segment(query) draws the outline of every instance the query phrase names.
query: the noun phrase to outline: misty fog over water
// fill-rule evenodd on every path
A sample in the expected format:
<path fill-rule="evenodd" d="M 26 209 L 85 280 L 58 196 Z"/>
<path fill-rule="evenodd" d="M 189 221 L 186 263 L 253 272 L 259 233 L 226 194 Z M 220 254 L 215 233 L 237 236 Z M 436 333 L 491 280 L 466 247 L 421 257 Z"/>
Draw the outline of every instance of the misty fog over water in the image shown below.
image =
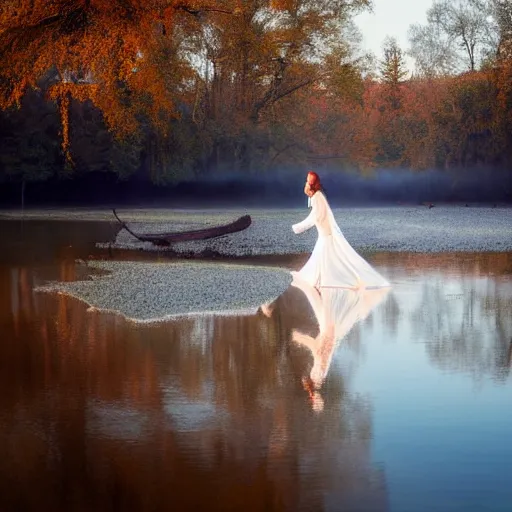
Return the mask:
<path fill-rule="evenodd" d="M 50 180 L 39 183 L 27 183 L 25 189 L 25 206 L 92 205 L 110 206 L 121 205 L 142 205 L 167 207 L 180 206 L 200 207 L 231 206 L 297 207 L 304 203 L 303 186 L 307 169 L 296 169 L 266 174 L 225 173 L 206 175 L 164 186 L 152 185 L 146 177 L 133 177 L 122 182 L 112 173 L 89 173 L 75 176 L 71 179 Z M 416 204 L 425 202 L 462 203 L 512 203 L 512 171 L 484 170 L 447 171 L 433 170 L 428 171 L 390 170 L 380 169 L 367 176 L 355 172 L 319 171 L 329 202 L 334 206 L 384 204 Z M 0 207 L 15 207 L 21 204 L 21 183 L 3 183 L 0 187 Z"/>

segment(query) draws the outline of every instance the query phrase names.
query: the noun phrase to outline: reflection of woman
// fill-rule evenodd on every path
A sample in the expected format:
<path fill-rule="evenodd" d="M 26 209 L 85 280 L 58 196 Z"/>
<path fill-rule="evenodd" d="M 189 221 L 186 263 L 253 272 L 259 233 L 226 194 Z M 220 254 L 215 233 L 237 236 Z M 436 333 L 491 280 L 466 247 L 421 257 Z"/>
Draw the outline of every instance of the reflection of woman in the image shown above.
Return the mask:
<path fill-rule="evenodd" d="M 310 171 L 307 176 L 304 192 L 310 198 L 312 210 L 309 216 L 303 221 L 292 226 L 294 233 L 300 233 L 315 225 L 318 232 L 318 238 L 310 258 L 299 272 L 291 272 L 317 288 L 326 287 L 357 288 L 372 287 L 385 287 L 390 286 L 387 280 L 383 277 L 353 249 L 345 238 L 337 224 L 330 207 L 322 191 L 320 180 L 317 174 Z"/>
<path fill-rule="evenodd" d="M 357 322 L 364 320 L 377 305 L 382 302 L 390 291 L 390 287 L 354 290 L 337 287 L 318 289 L 300 278 L 297 272 L 290 287 L 274 302 L 261 305 L 260 310 L 262 314 L 269 318 L 279 315 L 276 325 L 281 329 L 280 338 L 292 341 L 310 351 L 312 358 L 312 365 L 306 376 L 301 369 L 303 387 L 308 393 L 314 410 L 319 411 L 323 409 L 323 401 L 320 390 L 327 376 L 335 350 L 339 343 L 350 331 Z"/>
<path fill-rule="evenodd" d="M 303 380 L 304 387 L 309 392 L 313 402 L 321 400 L 318 391 L 327 377 L 333 354 L 338 342 L 345 337 L 356 323 L 365 319 L 369 314 L 388 294 L 389 288 L 354 290 L 330 288 L 325 288 L 320 291 L 299 278 L 295 278 L 291 285 L 300 289 L 308 299 L 318 323 L 319 331 L 318 335 L 314 338 L 295 329 L 292 333 L 292 339 L 297 343 L 309 349 L 313 357 L 313 364 L 309 377 Z"/>

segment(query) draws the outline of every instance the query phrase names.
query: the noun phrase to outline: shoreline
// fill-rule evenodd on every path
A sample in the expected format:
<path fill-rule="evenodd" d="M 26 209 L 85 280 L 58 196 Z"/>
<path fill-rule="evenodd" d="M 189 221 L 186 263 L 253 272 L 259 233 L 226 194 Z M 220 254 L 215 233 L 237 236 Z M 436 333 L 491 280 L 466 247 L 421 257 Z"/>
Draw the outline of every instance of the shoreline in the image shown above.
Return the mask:
<path fill-rule="evenodd" d="M 89 220 L 104 221 L 115 220 L 112 211 L 113 207 L 118 213 L 129 216 L 131 214 L 138 215 L 142 213 L 154 213 L 158 215 L 166 212 L 170 217 L 174 214 L 181 214 L 202 213 L 206 214 L 228 212 L 255 214 L 259 212 L 302 211 L 306 209 L 306 200 L 303 204 L 279 206 L 263 205 L 259 207 L 252 204 L 248 207 L 241 204 L 237 205 L 214 205 L 150 206 L 121 205 L 116 207 L 102 205 L 96 206 L 67 206 L 61 207 L 51 206 L 45 207 L 39 206 L 27 207 L 23 210 L 19 207 L 0 207 L 0 220 Z M 512 203 L 498 202 L 437 202 L 357 203 L 348 202 L 342 205 L 331 206 L 332 210 L 390 209 L 398 209 L 407 208 L 428 210 L 431 204 L 433 208 L 454 209 L 489 209 L 508 210 L 512 209 Z M 83 212 L 89 212 L 89 218 L 83 218 Z M 81 216 L 77 219 L 69 218 L 75 215 Z"/>
<path fill-rule="evenodd" d="M 96 222 L 108 224 L 112 230 L 111 241 L 96 244 L 99 249 L 110 252 L 121 251 L 144 252 L 169 256 L 174 258 L 212 260 L 248 258 L 267 256 L 289 256 L 310 254 L 316 241 L 317 234 L 314 228 L 298 235 L 293 233 L 291 226 L 307 217 L 309 211 L 306 207 L 290 209 L 197 210 L 157 209 L 153 208 L 119 210 L 120 217 L 135 233 L 181 231 L 207 228 L 228 223 L 245 214 L 251 215 L 252 223 L 250 227 L 242 231 L 212 239 L 174 243 L 170 248 L 158 247 L 148 242 L 141 242 L 125 231 L 110 211 L 99 209 L 50 210 L 43 214 L 35 210 L 23 216 L 11 212 L 10 216 L 0 214 L 0 222 Z M 333 209 L 333 213 L 343 234 L 354 249 L 363 254 L 386 252 L 435 253 L 444 252 L 512 252 L 512 208 L 497 208 L 481 206 L 472 208 L 439 205 L 433 208 L 422 206 L 350 207 Z"/>
<path fill-rule="evenodd" d="M 354 249 L 363 254 L 374 254 L 380 252 L 410 252 L 414 253 L 449 252 L 512 252 L 512 209 L 484 208 L 479 209 L 443 207 L 434 208 L 418 207 L 394 207 L 390 208 L 359 208 L 333 209 L 334 216 L 344 236 Z M 119 230 L 115 239 L 108 243 L 97 244 L 97 247 L 110 250 L 137 250 L 157 253 L 162 255 L 167 252 L 176 257 L 191 258 L 200 257 L 205 258 L 278 256 L 310 254 L 317 240 L 317 230 L 313 228 L 298 235 L 293 233 L 291 226 L 307 217 L 309 209 L 303 209 L 250 212 L 253 224 L 245 230 L 222 237 L 205 240 L 178 242 L 167 248 L 158 247 L 148 242 L 141 242 L 123 229 Z M 221 211 L 214 214 L 164 212 L 160 214 L 154 212 L 121 216 L 135 233 L 166 232 L 171 225 L 173 232 L 205 228 L 231 221 L 234 215 L 242 213 Z M 167 215 L 173 215 L 169 221 Z"/>

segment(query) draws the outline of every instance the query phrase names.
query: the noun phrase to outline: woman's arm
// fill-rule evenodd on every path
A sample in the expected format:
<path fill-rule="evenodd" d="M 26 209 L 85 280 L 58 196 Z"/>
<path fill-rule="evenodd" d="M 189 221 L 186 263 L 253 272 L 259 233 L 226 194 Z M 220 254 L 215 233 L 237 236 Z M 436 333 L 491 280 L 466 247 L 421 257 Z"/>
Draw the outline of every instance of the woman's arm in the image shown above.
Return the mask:
<path fill-rule="evenodd" d="M 310 213 L 306 219 L 299 223 L 292 225 L 292 229 L 296 234 L 301 233 L 309 229 L 314 226 L 317 220 L 318 214 L 318 205 L 315 199 L 316 193 L 311 199 L 312 208 Z"/>

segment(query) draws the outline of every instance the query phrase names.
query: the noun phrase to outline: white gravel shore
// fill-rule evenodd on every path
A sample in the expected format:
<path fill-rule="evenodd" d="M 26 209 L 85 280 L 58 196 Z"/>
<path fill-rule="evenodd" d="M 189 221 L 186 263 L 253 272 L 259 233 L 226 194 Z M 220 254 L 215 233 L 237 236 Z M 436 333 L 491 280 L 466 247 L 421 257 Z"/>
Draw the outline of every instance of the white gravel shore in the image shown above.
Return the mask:
<path fill-rule="evenodd" d="M 89 263 L 94 267 L 111 272 L 110 276 L 72 283 L 51 283 L 38 290 L 65 292 L 79 298 L 97 309 L 117 311 L 129 318 L 139 321 L 163 320 L 175 316 L 204 313 L 252 313 L 263 303 L 272 301 L 284 291 L 292 280 L 288 270 L 275 268 L 200 262 L 152 263 L 108 261 Z M 512 208 L 438 206 L 430 209 L 424 206 L 399 207 L 351 208 L 334 210 L 335 217 L 347 239 L 357 251 L 436 252 L 512 252 Z M 316 228 L 297 236 L 292 232 L 291 225 L 304 219 L 310 211 L 304 208 L 281 210 L 120 210 L 119 215 L 135 232 L 179 231 L 227 223 L 246 213 L 252 215 L 252 225 L 246 230 L 216 239 L 175 244 L 169 249 L 185 256 L 210 252 L 226 257 L 310 253 L 316 240 Z M 65 220 L 113 220 L 113 214 L 106 210 L 84 211 L 80 210 L 64 211 L 31 212 L 31 218 Z M 104 247 L 153 251 L 166 251 L 149 243 L 140 243 L 123 228 L 111 244 L 97 244 Z"/>
<path fill-rule="evenodd" d="M 65 293 L 86 302 L 92 308 L 117 312 L 134 321 L 151 322 L 195 314 L 254 314 L 260 305 L 274 300 L 287 288 L 291 281 L 291 274 L 286 270 L 276 268 L 229 264 L 196 262 L 158 263 L 107 261 L 96 261 L 88 264 L 90 268 L 109 272 L 109 274 L 93 276 L 92 280 L 69 282 L 55 282 L 36 288 L 38 292 Z"/>
<path fill-rule="evenodd" d="M 335 217 L 346 238 L 356 250 L 375 252 L 380 251 L 421 252 L 506 252 L 512 250 L 512 208 L 467 207 L 461 206 L 437 206 L 430 209 L 424 206 L 405 207 L 367 207 L 339 209 L 334 210 Z M 304 219 L 310 210 L 304 209 L 273 210 L 178 211 L 160 210 L 120 211 L 119 215 L 134 232 L 152 232 L 177 231 L 227 223 L 246 213 L 252 216 L 252 225 L 244 231 L 215 239 L 174 244 L 169 250 L 190 255 L 210 251 L 223 256 L 247 256 L 308 253 L 312 250 L 317 234 L 314 228 L 298 236 L 292 232 L 291 225 Z M 157 248 L 153 244 L 140 242 L 123 229 L 112 244 L 101 244 L 122 249 L 136 249 L 152 251 L 165 251 L 165 248 Z"/>

